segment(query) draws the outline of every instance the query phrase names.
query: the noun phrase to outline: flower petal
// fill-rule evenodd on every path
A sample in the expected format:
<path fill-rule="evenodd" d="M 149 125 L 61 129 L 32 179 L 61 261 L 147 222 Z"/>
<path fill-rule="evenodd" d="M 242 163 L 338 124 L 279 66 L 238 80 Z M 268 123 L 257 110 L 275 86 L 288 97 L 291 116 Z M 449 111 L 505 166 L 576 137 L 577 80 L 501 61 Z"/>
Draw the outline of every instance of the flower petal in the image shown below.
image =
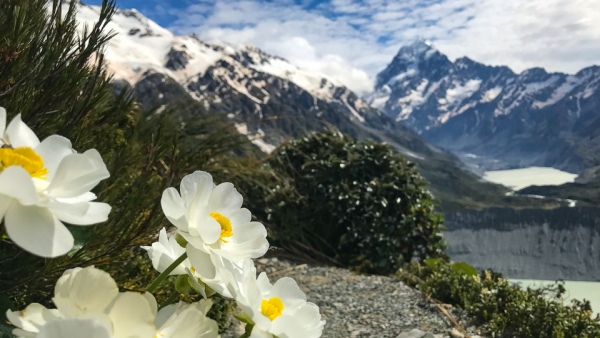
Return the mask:
<path fill-rule="evenodd" d="M 186 249 L 191 265 L 194 269 L 196 275 L 200 277 L 203 282 L 206 280 L 213 280 L 216 276 L 216 269 L 214 263 L 212 262 L 210 254 L 207 253 L 192 246 L 187 246 Z"/>
<path fill-rule="evenodd" d="M 6 315 L 11 324 L 25 332 L 36 333 L 39 331 L 40 327 L 44 326 L 47 322 L 62 317 L 56 308 L 51 310 L 38 303 L 32 303 L 23 310 L 18 312 L 15 312 L 8 310 Z M 23 335 L 21 332 L 19 336 Z M 15 331 L 13 334 L 17 334 Z"/>
<path fill-rule="evenodd" d="M 77 318 L 71 318 L 67 319 L 49 321 L 46 325 L 41 328 L 36 338 L 54 338 L 75 337 L 98 338 L 112 338 L 110 331 L 106 326 L 99 321 L 93 319 Z"/>
<path fill-rule="evenodd" d="M 36 255 L 43 257 L 56 257 L 65 254 L 73 247 L 74 239 L 72 235 L 64 225 L 50 213 L 48 209 L 35 206 L 24 206 L 18 203 L 12 203 L 5 216 L 5 224 L 7 233 L 14 243 L 26 250 Z"/>
<path fill-rule="evenodd" d="M 232 262 L 215 255 L 207 253 L 197 249 L 192 246 L 186 248 L 191 265 L 195 268 L 194 276 L 200 278 L 200 280 L 216 292 L 225 297 L 229 298 L 233 297 L 226 282 L 225 277 L 220 273 L 224 270 L 231 271 L 242 269 Z"/>
<path fill-rule="evenodd" d="M 270 332 L 280 337 L 301 338 L 314 338 L 321 337 L 324 326 L 326 322 L 321 319 L 318 306 L 309 302 L 300 307 L 293 315 L 283 315 L 275 319 L 272 323 Z"/>
<path fill-rule="evenodd" d="M 0 108 L 0 142 L 1 142 L 3 137 L 4 137 L 6 126 L 7 113 L 5 108 L 1 107 Z"/>
<path fill-rule="evenodd" d="M 53 301 L 59 311 L 69 317 L 76 317 L 88 314 L 93 314 L 104 313 L 107 308 L 118 295 L 118 288 L 116 282 L 107 272 L 93 267 L 69 269 L 65 271 L 56 283 Z"/>
<path fill-rule="evenodd" d="M 243 203 L 243 198 L 241 194 L 235 189 L 232 183 L 226 182 L 218 185 L 213 191 L 208 202 L 208 206 L 209 210 L 213 211 L 217 211 L 222 213 L 230 210 L 240 209 Z"/>
<path fill-rule="evenodd" d="M 245 224 L 251 222 L 251 213 L 248 209 L 244 208 L 241 208 L 231 212 L 227 215 L 233 225 L 238 224 Z"/>
<path fill-rule="evenodd" d="M 180 246 L 176 240 L 176 236 L 174 233 L 169 239 L 167 236 L 166 229 L 162 228 L 159 233 L 159 241 L 154 243 L 150 246 L 141 246 L 142 249 L 146 250 L 151 261 L 154 269 L 161 273 L 165 271 L 169 266 L 183 254 L 186 252 L 184 248 Z M 185 268 L 191 266 L 189 259 L 186 259 L 169 274 L 172 275 L 177 275 L 186 274 Z"/>
<path fill-rule="evenodd" d="M 203 171 L 196 171 L 193 173 L 185 176 L 182 180 L 180 186 L 181 195 L 186 204 L 187 208 L 191 208 L 200 205 L 207 205 L 209 197 L 210 197 L 214 187 L 212 176 L 208 173 Z"/>
<path fill-rule="evenodd" d="M 0 172 L 0 195 L 9 196 L 18 200 L 21 205 L 32 205 L 38 203 L 38 198 L 35 186 L 31 178 L 25 169 L 19 166 L 11 166 Z"/>
<path fill-rule="evenodd" d="M 168 220 L 179 229 L 183 231 L 188 231 L 188 227 L 187 210 L 183 199 L 175 188 L 171 187 L 165 190 L 162 195 L 161 201 L 161 205 L 164 213 Z"/>
<path fill-rule="evenodd" d="M 156 330 L 154 323 L 154 316 L 151 305 L 144 294 L 132 292 L 121 292 L 117 298 L 109 311 L 109 316 L 113 324 L 113 333 L 114 337 L 154 337 Z"/>
<path fill-rule="evenodd" d="M 290 308 L 295 309 L 306 303 L 306 295 L 302 292 L 294 279 L 287 277 L 283 277 L 276 281 L 271 290 L 269 297 L 278 297 L 283 300 L 286 308 Z"/>
<path fill-rule="evenodd" d="M 57 135 L 51 135 L 42 141 L 35 150 L 37 154 L 41 156 L 44 162 L 44 166 L 48 169 L 48 173 L 45 177 L 51 182 L 60 162 L 68 155 L 76 153 L 72 148 L 72 144 L 67 138 Z"/>
<path fill-rule="evenodd" d="M 270 328 L 269 332 L 276 336 L 290 338 L 317 338 L 315 337 L 308 337 L 301 323 L 292 316 L 280 316 L 273 321 Z"/>
<path fill-rule="evenodd" d="M 208 215 L 203 212 L 199 212 L 196 220 L 192 227 L 190 227 L 190 234 L 195 235 L 196 231 L 204 243 L 208 244 L 212 244 L 219 240 L 221 233 L 222 228 L 220 224 L 212 217 Z"/>
<path fill-rule="evenodd" d="M 315 304 L 311 302 L 308 302 L 302 306 L 294 313 L 292 317 L 300 323 L 302 324 L 305 337 L 320 337 L 322 333 L 324 326 L 326 322 L 323 320 L 321 320 L 321 315 L 319 311 L 319 307 Z"/>
<path fill-rule="evenodd" d="M 3 218 L 4 218 L 6 212 L 9 208 L 13 200 L 11 197 L 3 195 L 0 195 L 0 223 L 1 223 Z"/>
<path fill-rule="evenodd" d="M 258 326 L 254 326 L 250 335 L 249 338 L 273 338 L 273 335 L 263 330 L 259 327 Z"/>
<path fill-rule="evenodd" d="M 72 154 L 65 156 L 58 166 L 51 182 L 47 190 L 49 195 L 56 198 L 65 197 L 76 197 L 88 192 L 102 180 L 108 178 L 110 175 L 99 153 L 95 149 L 91 149 L 82 154 Z"/>
<path fill-rule="evenodd" d="M 91 225 L 107 221 L 109 214 L 111 210 L 111 206 L 105 203 L 97 202 L 87 202 L 71 204 L 56 202 L 58 201 L 54 201 L 47 206 L 60 221 L 76 225 Z"/>
<path fill-rule="evenodd" d="M 230 239 L 228 239 L 229 242 L 240 243 L 248 241 L 255 240 L 258 238 L 267 238 L 267 232 L 265 227 L 262 223 L 258 222 L 250 222 L 243 224 L 237 224 L 232 222 L 232 228 L 233 234 Z"/>
<path fill-rule="evenodd" d="M 11 146 L 15 148 L 18 147 L 25 147 L 36 148 L 40 143 L 39 139 L 35 134 L 21 119 L 21 114 L 18 114 L 9 124 L 6 130 L 6 134 L 8 135 Z"/>
<path fill-rule="evenodd" d="M 213 320 L 207 317 L 197 308 L 191 304 L 180 303 L 176 305 L 176 309 L 161 326 L 157 335 L 158 336 L 166 338 L 194 338 L 198 337 L 209 338 L 214 338 L 219 337 L 218 330 L 218 324 Z M 168 309 L 169 313 L 174 309 Z"/>
<path fill-rule="evenodd" d="M 261 272 L 256 279 L 256 283 L 259 289 L 261 294 L 261 298 L 270 298 L 270 292 L 273 286 L 270 282 L 268 277 L 265 272 Z"/>
<path fill-rule="evenodd" d="M 158 305 L 156 300 L 154 296 L 149 292 L 142 293 L 146 299 L 147 300 L 151 310 L 153 317 L 156 317 L 158 310 Z"/>
<path fill-rule="evenodd" d="M 224 257 L 233 261 L 239 261 L 248 258 L 257 258 L 262 256 L 268 251 L 269 247 L 269 243 L 265 237 L 258 237 L 258 238 L 251 240 L 239 243 L 232 242 L 224 244 L 220 249 L 213 249 L 216 253 Z"/>

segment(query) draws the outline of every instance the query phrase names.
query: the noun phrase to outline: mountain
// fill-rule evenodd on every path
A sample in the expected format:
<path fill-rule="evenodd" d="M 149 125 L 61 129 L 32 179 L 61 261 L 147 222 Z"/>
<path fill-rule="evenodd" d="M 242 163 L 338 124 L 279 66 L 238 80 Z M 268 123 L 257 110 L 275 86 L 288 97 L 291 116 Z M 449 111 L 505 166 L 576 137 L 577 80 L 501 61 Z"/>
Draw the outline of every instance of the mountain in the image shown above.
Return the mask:
<path fill-rule="evenodd" d="M 549 166 L 577 173 L 600 164 L 600 67 L 594 66 L 582 70 L 576 74 L 550 73 L 541 68 L 532 68 L 518 74 L 504 66 L 488 66 L 464 57 L 451 61 L 427 41 L 417 40 L 412 44 L 401 48 L 388 66 L 377 75 L 375 91 L 366 98 L 369 103 L 417 132 L 430 142 L 453 152 L 480 170 L 534 166 Z"/>
<path fill-rule="evenodd" d="M 453 155 L 427 143 L 416 133 L 368 104 L 343 85 L 321 73 L 299 68 L 282 58 L 271 55 L 251 46 L 232 46 L 221 43 L 208 43 L 195 36 L 177 36 L 153 22 L 135 10 L 118 10 L 106 28 L 117 34 L 107 44 L 104 56 L 116 87 L 131 87 L 143 109 L 160 115 L 168 105 L 184 123 L 193 123 L 194 117 L 200 114 L 212 114 L 226 119 L 265 153 L 269 153 L 284 140 L 327 127 L 334 127 L 359 139 L 372 139 L 390 144 L 409 160 L 417 163 L 421 172 L 430 183 L 432 192 L 447 206 L 483 207 L 489 205 L 508 205 L 521 203 L 505 196 L 506 188 L 486 182 L 464 168 L 463 164 Z M 79 4 L 78 19 L 81 25 L 90 25 L 97 21 L 99 7 Z M 533 205 L 541 205 L 547 202 L 518 198 Z"/>

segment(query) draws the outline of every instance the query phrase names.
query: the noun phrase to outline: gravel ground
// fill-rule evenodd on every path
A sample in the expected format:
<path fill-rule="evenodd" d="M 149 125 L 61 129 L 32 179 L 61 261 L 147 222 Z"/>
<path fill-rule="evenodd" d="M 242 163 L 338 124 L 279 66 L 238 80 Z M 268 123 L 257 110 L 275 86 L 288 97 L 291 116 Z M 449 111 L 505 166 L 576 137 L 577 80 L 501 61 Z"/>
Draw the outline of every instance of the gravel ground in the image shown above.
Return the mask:
<path fill-rule="evenodd" d="M 295 279 L 310 301 L 316 303 L 320 308 L 322 316 L 326 323 L 322 337 L 386 337 L 397 338 L 401 333 L 417 329 L 430 333 L 437 337 L 462 337 L 448 334 L 453 326 L 447 316 L 442 313 L 437 306 L 426 301 L 417 290 L 411 288 L 391 277 L 371 275 L 359 275 L 344 269 L 293 263 L 275 258 L 262 258 L 255 261 L 257 270 L 267 272 L 272 283 L 281 277 L 287 276 Z M 465 323 L 460 312 L 454 309 L 448 310 L 460 323 Z M 224 333 L 223 337 L 231 337 L 232 333 Z M 472 338 L 474 329 L 469 329 Z"/>

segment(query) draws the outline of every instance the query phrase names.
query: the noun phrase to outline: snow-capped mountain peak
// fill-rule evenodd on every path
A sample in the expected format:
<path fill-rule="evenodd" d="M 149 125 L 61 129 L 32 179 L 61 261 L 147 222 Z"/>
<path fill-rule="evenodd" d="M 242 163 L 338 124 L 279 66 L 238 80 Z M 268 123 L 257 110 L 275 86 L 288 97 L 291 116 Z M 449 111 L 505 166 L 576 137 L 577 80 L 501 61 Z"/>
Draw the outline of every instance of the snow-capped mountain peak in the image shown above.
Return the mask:
<path fill-rule="evenodd" d="M 425 59 L 429 58 L 432 54 L 436 52 L 437 50 L 430 41 L 421 38 L 417 38 L 411 44 L 401 47 L 396 56 L 395 59 L 402 59 L 406 61 L 418 61 L 418 59 Z"/>
<path fill-rule="evenodd" d="M 422 39 L 418 39 L 409 45 L 402 47 L 395 56 L 390 64 L 382 71 L 377 75 L 376 80 L 375 88 L 380 89 L 387 85 L 393 85 L 398 82 L 401 83 L 405 79 L 414 77 L 424 70 L 426 71 L 432 69 L 431 64 L 437 67 L 444 67 L 450 61 L 442 54 L 428 41 Z"/>
<path fill-rule="evenodd" d="M 417 131 L 431 142 L 450 150 L 482 156 L 489 155 L 497 159 L 501 159 L 510 166 L 533 165 L 548 165 L 545 152 L 551 148 L 569 147 L 574 143 L 569 138 L 574 128 L 580 128 L 596 118 L 600 126 L 600 116 L 597 112 L 600 105 L 600 67 L 595 66 L 587 68 L 574 75 L 551 73 L 540 67 L 528 69 L 518 74 L 504 66 L 487 66 L 466 57 L 458 58 L 453 62 L 431 46 L 418 41 L 401 49 L 386 68 L 378 74 L 376 90 L 367 97 L 368 102 Z M 584 162 L 572 151 L 568 151 L 554 164 L 564 169 L 580 170 Z"/>

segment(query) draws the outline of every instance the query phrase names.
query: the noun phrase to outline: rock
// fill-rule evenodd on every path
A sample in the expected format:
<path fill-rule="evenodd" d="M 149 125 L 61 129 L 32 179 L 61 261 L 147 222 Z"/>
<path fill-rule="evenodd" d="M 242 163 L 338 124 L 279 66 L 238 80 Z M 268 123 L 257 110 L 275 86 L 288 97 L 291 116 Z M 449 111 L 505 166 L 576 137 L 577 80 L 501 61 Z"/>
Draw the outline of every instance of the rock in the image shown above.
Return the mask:
<path fill-rule="evenodd" d="M 430 333 L 424 332 L 418 329 L 413 329 L 413 330 L 407 332 L 403 332 L 395 338 L 436 338 Z"/>
<path fill-rule="evenodd" d="M 465 337 L 463 333 L 461 333 L 458 329 L 454 328 L 452 328 L 449 332 L 450 336 L 453 338 L 463 338 Z"/>
<path fill-rule="evenodd" d="M 167 62 L 165 65 L 166 68 L 173 70 L 177 70 L 185 68 L 188 63 L 190 56 L 183 50 L 179 50 L 172 47 L 167 56 Z"/>

